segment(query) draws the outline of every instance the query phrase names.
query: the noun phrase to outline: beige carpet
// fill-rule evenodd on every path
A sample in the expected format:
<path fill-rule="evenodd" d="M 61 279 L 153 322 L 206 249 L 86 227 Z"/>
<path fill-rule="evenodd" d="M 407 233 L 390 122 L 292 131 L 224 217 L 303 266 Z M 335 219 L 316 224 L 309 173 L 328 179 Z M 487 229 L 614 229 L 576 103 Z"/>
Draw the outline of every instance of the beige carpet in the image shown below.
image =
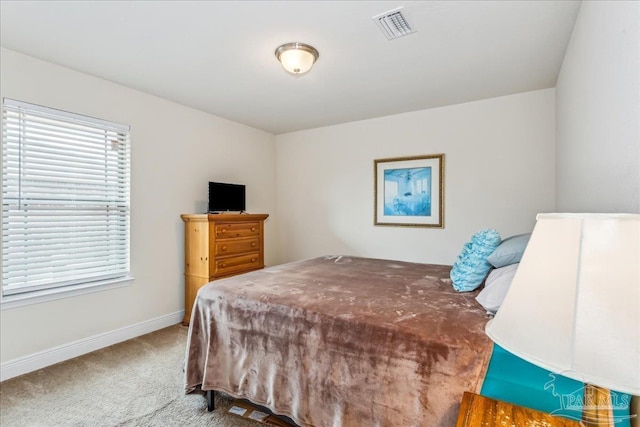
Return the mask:
<path fill-rule="evenodd" d="M 53 427 L 62 426 L 188 426 L 263 427 L 265 425 L 243 419 L 226 413 L 231 401 L 228 397 L 216 393 L 216 410 L 211 413 L 207 412 L 205 398 L 198 394 L 184 395 L 183 368 L 187 328 L 180 324 L 155 332 L 53 366 L 0 383 L 0 423 L 2 427 L 18 426 L 22 427 L 39 426 Z"/>

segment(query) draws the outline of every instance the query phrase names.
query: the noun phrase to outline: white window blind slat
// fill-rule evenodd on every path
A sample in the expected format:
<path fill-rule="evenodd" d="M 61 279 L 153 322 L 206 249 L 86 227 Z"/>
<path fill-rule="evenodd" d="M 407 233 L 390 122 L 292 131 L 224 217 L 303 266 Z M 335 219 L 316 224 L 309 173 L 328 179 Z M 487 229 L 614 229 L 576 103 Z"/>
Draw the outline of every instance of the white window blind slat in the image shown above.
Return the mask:
<path fill-rule="evenodd" d="M 98 167 L 117 168 L 120 160 L 117 155 L 109 153 L 97 153 L 85 156 L 86 157 L 78 160 L 78 156 L 72 156 L 67 153 L 59 153 L 52 150 L 48 152 L 33 152 L 22 156 L 20 152 L 11 152 L 6 153 L 7 157 L 6 162 L 9 165 L 21 161 L 28 161 L 34 164 L 43 166 L 52 165 L 60 166 L 74 170 L 92 170 Z"/>
<path fill-rule="evenodd" d="M 45 140 L 72 137 L 72 144 L 80 144 L 94 140 L 100 140 L 106 135 L 115 138 L 126 135 L 124 132 L 97 129 L 97 131 L 86 126 L 78 126 L 74 124 L 68 124 L 61 120 L 53 122 L 53 121 L 41 118 L 36 115 L 29 114 L 30 121 L 26 122 L 16 122 L 15 125 L 9 124 L 6 129 L 7 134 L 21 135 L 23 130 L 27 131 L 27 136 L 32 135 L 39 135 L 46 136 Z M 13 117 L 20 118 L 24 113 L 15 112 L 14 114 L 7 114 L 8 118 Z"/>
<path fill-rule="evenodd" d="M 25 255 L 35 257 L 40 253 L 53 254 L 60 253 L 71 249 L 64 247 L 69 244 L 70 239 L 54 235 L 53 238 L 43 239 L 43 243 L 24 242 L 24 236 L 18 236 L 14 239 L 3 239 L 3 243 L 10 243 L 15 249 L 11 252 L 4 252 L 8 260 L 17 257 Z M 72 247 L 80 249 L 87 247 L 99 248 L 103 245 L 108 245 L 113 246 L 122 244 L 126 245 L 126 240 L 113 238 L 102 240 L 98 244 L 95 240 L 95 237 L 90 234 L 84 234 L 73 241 L 77 244 Z"/>
<path fill-rule="evenodd" d="M 59 279 L 55 283 L 48 277 L 30 280 L 31 284 L 26 286 L 21 283 L 7 285 L 4 290 L 4 295 L 10 295 L 41 290 L 78 284 L 103 280 L 114 279 L 125 277 L 126 273 L 110 269 L 112 270 L 102 272 L 95 270 L 84 272 L 78 272 L 73 275 L 66 274 L 67 280 L 63 280 L 63 276 L 51 276 Z"/>
<path fill-rule="evenodd" d="M 31 287 L 34 281 L 44 281 L 52 284 L 55 282 L 50 278 L 55 278 L 57 282 L 68 278 L 68 273 L 69 267 L 57 266 L 53 266 L 49 268 L 43 268 L 28 272 L 28 276 Z M 81 273 L 86 276 L 87 273 L 94 272 L 98 275 L 106 272 L 119 271 L 111 267 L 106 267 L 102 260 L 97 259 L 92 262 L 89 259 L 82 262 L 69 263 L 77 274 Z M 27 272 L 14 272 L 9 274 L 7 278 L 8 284 L 14 284 L 19 286 L 24 279 Z M 116 259 L 111 259 L 112 262 Z"/>
<path fill-rule="evenodd" d="M 49 157 L 53 160 L 72 161 L 79 163 L 101 163 L 106 159 L 114 166 L 118 165 L 120 158 L 124 157 L 127 153 L 122 153 L 120 148 L 123 143 L 113 144 L 115 148 L 96 150 L 92 150 L 82 147 L 74 147 L 66 142 L 56 142 L 54 146 L 48 146 L 35 143 L 31 138 L 22 138 L 14 140 L 17 143 L 22 144 L 23 148 L 17 150 L 13 147 L 9 147 L 7 153 L 8 159 L 14 159 L 18 157 L 23 161 L 27 160 L 36 162 Z M 25 144 L 29 144 L 29 147 L 24 147 Z"/>
<path fill-rule="evenodd" d="M 80 124 L 91 124 L 95 125 L 97 129 L 101 128 L 119 131 L 129 132 L 129 126 L 96 118 L 73 113 L 42 106 L 8 98 L 3 98 L 3 105 L 7 111 L 24 111 L 29 112 L 32 114 L 38 114 L 44 117 L 51 117 L 56 120 L 61 121 L 74 121 Z"/>
<path fill-rule="evenodd" d="M 129 126 L 5 98 L 3 102 L 2 129 L 3 156 L 2 167 L 2 255 L 3 295 L 7 295 L 126 277 L 129 273 L 130 254 L 129 249 L 130 145 Z"/>
<path fill-rule="evenodd" d="M 119 258 L 116 256 L 97 256 L 90 258 L 81 258 L 61 259 L 47 263 L 46 267 L 19 270 L 13 269 L 5 273 L 8 280 L 15 277 L 20 277 L 26 274 L 35 277 L 39 275 L 50 275 L 55 271 L 63 273 L 69 269 L 69 266 L 73 266 L 74 270 L 85 269 L 102 269 L 107 268 L 103 262 L 104 258 L 119 261 L 124 261 L 124 258 Z"/>
<path fill-rule="evenodd" d="M 109 218 L 118 215 L 126 215 L 127 211 L 124 207 L 120 208 L 115 205 L 107 208 L 101 207 L 89 210 L 89 206 L 82 206 L 81 209 L 75 209 L 59 210 L 53 211 L 49 209 L 32 209 L 29 214 L 33 221 L 41 221 L 62 222 L 69 221 L 74 222 L 82 220 L 95 220 L 95 217 L 105 217 Z M 6 221 L 22 221 L 25 215 L 19 214 L 12 215 L 8 213 L 6 217 Z"/>
<path fill-rule="evenodd" d="M 9 140 L 20 139 L 25 140 L 36 146 L 45 149 L 56 149 L 57 144 L 64 143 L 80 151 L 93 152 L 104 148 L 93 145 L 97 142 L 100 142 L 106 139 L 112 141 L 112 147 L 116 149 L 117 143 L 125 140 L 122 134 L 110 133 L 102 133 L 90 134 L 74 132 L 52 132 L 45 129 L 29 126 L 21 126 L 7 129 L 4 133 L 4 137 Z M 24 119 L 16 117 L 17 120 Z M 6 117 L 10 119 L 11 115 Z"/>

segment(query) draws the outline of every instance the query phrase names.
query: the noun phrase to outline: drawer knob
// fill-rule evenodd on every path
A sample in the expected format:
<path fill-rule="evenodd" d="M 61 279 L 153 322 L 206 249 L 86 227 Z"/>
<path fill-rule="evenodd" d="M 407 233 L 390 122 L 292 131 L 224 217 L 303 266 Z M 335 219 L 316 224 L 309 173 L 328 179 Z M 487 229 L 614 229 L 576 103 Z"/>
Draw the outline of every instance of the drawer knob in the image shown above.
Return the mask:
<path fill-rule="evenodd" d="M 256 242 L 252 242 L 251 245 L 253 247 L 257 246 L 256 245 Z"/>
<path fill-rule="evenodd" d="M 224 251 L 228 250 L 227 249 L 227 247 L 226 246 L 222 246 L 221 250 Z"/>
<path fill-rule="evenodd" d="M 255 226 L 254 228 L 253 226 L 251 229 L 252 232 L 256 230 Z"/>
<path fill-rule="evenodd" d="M 226 229 L 222 229 L 221 232 L 222 234 L 223 232 L 223 234 L 227 232 L 227 230 Z"/>
<path fill-rule="evenodd" d="M 252 262 L 256 262 L 256 258 L 252 258 L 251 261 Z"/>
<path fill-rule="evenodd" d="M 225 268 L 226 266 L 226 264 L 222 263 L 223 264 L 219 264 L 220 269 L 221 268 Z"/>

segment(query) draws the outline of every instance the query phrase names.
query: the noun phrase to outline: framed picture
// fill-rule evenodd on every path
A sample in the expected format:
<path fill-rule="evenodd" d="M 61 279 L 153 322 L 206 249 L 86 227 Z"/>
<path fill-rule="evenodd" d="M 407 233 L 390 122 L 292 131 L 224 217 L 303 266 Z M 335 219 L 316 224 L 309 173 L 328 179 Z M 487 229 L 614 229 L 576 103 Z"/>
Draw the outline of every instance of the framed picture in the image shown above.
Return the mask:
<path fill-rule="evenodd" d="M 382 159 L 374 160 L 375 202 L 374 225 L 444 228 L 444 154 L 435 154 L 422 156 Z"/>

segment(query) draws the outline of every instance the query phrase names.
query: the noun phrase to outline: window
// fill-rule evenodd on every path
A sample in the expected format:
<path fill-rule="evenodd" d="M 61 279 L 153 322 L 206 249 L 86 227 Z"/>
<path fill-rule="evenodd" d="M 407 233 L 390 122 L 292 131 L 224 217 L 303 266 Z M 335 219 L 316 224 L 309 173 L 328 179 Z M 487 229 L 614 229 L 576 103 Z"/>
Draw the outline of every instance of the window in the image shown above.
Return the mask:
<path fill-rule="evenodd" d="M 3 102 L 2 165 L 2 297 L 76 285 L 102 285 L 107 282 L 129 278 L 129 231 L 130 147 L 129 126 L 114 123 L 5 98 Z"/>

